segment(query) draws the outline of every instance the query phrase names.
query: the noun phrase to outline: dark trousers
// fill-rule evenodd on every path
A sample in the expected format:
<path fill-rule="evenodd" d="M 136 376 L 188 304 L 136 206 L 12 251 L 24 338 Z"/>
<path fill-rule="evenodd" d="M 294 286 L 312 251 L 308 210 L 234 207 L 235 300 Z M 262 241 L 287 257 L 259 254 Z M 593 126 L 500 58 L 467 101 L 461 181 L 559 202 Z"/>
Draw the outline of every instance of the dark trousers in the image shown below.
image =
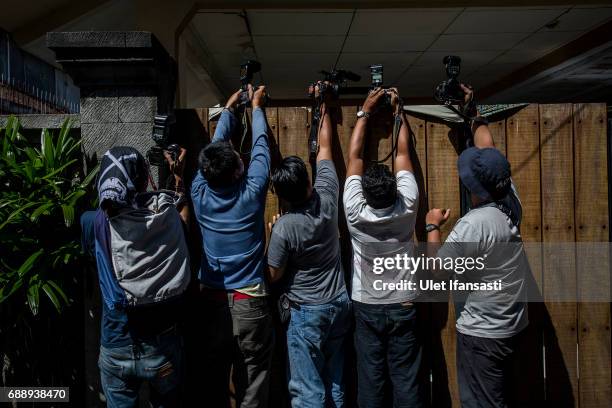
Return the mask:
<path fill-rule="evenodd" d="M 457 349 L 456 356 L 457 360 L 458 380 L 462 408 L 508 408 L 508 390 L 510 378 L 511 360 L 516 348 L 516 336 L 502 339 L 484 338 L 457 333 Z"/>
<path fill-rule="evenodd" d="M 203 345 L 204 355 L 201 370 L 206 373 L 201 383 L 203 396 L 207 406 L 223 408 L 229 406 L 229 392 L 230 373 L 235 387 L 234 393 L 237 407 L 247 408 L 268 407 L 271 364 L 274 342 L 273 325 L 267 298 L 255 298 L 235 300 L 230 293 L 226 302 L 215 299 L 205 300 L 202 313 L 206 316 L 203 323 L 208 331 Z"/>
<path fill-rule="evenodd" d="M 419 375 L 422 356 L 422 349 L 417 330 L 416 310 L 412 305 L 404 306 L 400 304 L 375 305 L 353 302 L 356 324 L 354 337 L 357 359 L 358 389 L 358 404 L 360 408 L 370 408 L 387 407 L 385 393 L 389 380 L 392 387 L 393 407 L 423 407 L 423 389 Z"/>

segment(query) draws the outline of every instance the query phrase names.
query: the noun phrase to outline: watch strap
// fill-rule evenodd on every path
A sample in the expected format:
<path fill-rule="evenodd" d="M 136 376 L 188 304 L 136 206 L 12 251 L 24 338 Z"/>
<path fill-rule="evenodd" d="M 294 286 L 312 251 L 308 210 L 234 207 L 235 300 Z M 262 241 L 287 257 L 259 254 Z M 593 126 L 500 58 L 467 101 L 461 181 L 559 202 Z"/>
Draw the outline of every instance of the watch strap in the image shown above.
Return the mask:
<path fill-rule="evenodd" d="M 435 224 L 427 224 L 425 228 L 425 229 L 427 233 L 431 232 L 435 230 L 440 230 L 440 226 Z"/>

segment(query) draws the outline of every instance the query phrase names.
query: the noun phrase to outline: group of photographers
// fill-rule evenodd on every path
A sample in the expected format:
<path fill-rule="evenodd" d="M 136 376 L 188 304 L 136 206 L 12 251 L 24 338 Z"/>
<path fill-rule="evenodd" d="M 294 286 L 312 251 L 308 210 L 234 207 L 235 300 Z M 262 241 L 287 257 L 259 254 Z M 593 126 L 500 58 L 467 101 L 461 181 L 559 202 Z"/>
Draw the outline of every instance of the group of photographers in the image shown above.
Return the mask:
<path fill-rule="evenodd" d="M 282 288 L 277 310 L 286 329 L 288 384 L 292 407 L 345 407 L 344 377 L 346 342 L 354 338 L 358 381 L 357 398 L 359 407 L 382 407 L 391 399 L 394 407 L 419 407 L 427 405 L 421 378 L 422 342 L 418 329 L 415 305 L 416 292 L 376 291 L 368 283 L 373 252 L 364 248 L 372 243 L 395 243 L 398 250 L 410 252 L 420 196 L 412 164 L 410 128 L 396 89 L 373 88 L 362 105 L 350 141 L 343 204 L 352 245 L 352 278 L 349 291 L 345 282 L 338 235 L 339 200 L 341 184 L 332 159 L 334 100 L 317 85 L 314 96 L 321 99 L 314 183 L 303 160 L 295 156 L 286 157 L 272 169 L 265 111 L 266 87 L 247 88 L 252 110 L 252 151 L 247 167 L 229 139 L 240 127 L 236 113 L 243 91 L 231 95 L 221 115 L 212 141 L 199 153 L 197 173 L 187 193 L 182 180 L 186 152 L 165 156 L 175 177 L 174 190 L 146 191 L 150 177 L 145 159 L 133 148 L 113 147 L 103 157 L 98 184 L 100 209 L 82 215 L 83 246 L 95 255 L 103 298 L 102 332 L 99 364 L 104 393 L 109 407 L 136 407 L 142 382 L 149 382 L 151 403 L 157 407 L 181 406 L 184 359 L 180 325 L 185 289 L 189 283 L 186 230 L 193 215 L 202 234 L 202 260 L 198 277 L 203 309 L 198 311 L 206 336 L 201 347 L 204 358 L 200 370 L 214 372 L 202 385 L 202 392 L 227 389 L 232 374 L 237 407 L 274 407 L 275 396 L 269 393 L 275 329 L 270 296 L 272 287 Z M 518 294 L 514 304 L 498 309 L 482 311 L 483 304 L 470 304 L 469 297 L 458 319 L 458 372 L 463 407 L 506 407 L 507 364 L 514 350 L 514 338 L 527 324 L 527 311 Z M 449 242 L 519 241 L 520 206 L 511 182 L 508 161 L 496 150 L 485 120 L 473 121 L 474 146 L 461 154 L 458 162 L 460 178 L 471 193 L 473 209 L 460 219 L 449 236 Z M 393 172 L 386 165 L 367 163 L 363 156 L 368 124 L 386 97 L 399 125 Z M 270 236 L 267 248 L 264 214 L 269 183 L 287 208 L 286 213 L 276 216 L 268 226 Z M 428 242 L 440 242 L 439 228 L 449 217 L 449 210 L 431 209 L 426 217 Z M 522 276 L 513 259 L 504 265 L 492 265 L 489 279 L 508 279 L 521 285 Z M 203 405 L 227 406 L 208 393 L 202 396 Z M 440 251 L 461 257 L 457 246 L 441 245 Z M 464 86 L 466 104 L 472 104 L 472 91 Z M 195 214 L 189 214 L 188 196 Z"/>

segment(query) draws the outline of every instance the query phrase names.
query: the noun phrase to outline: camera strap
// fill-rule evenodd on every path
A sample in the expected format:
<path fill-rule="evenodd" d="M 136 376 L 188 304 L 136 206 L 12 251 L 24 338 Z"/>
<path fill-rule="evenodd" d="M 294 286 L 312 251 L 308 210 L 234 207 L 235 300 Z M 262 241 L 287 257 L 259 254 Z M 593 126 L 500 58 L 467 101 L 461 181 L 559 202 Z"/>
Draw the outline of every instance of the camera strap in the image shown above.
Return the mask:
<path fill-rule="evenodd" d="M 384 163 L 390 158 L 394 157 L 397 150 L 399 135 L 402 126 L 402 122 L 401 113 L 397 113 L 399 114 L 394 114 L 394 122 L 393 131 L 391 139 L 391 150 L 386 157 L 380 160 L 374 159 L 371 161 L 374 163 Z"/>
<path fill-rule="evenodd" d="M 248 117 L 246 109 L 242 109 L 241 122 L 242 131 L 240 143 L 239 148 L 238 150 L 241 155 L 245 155 L 250 153 L 249 152 L 245 152 L 243 151 L 243 147 L 247 138 L 249 129 Z"/>
<path fill-rule="evenodd" d="M 473 117 L 459 109 L 457 109 L 454 105 L 450 104 L 446 104 L 443 106 L 445 106 L 452 111 L 462 118 L 468 125 L 471 124 L 474 119 L 474 117 Z"/>

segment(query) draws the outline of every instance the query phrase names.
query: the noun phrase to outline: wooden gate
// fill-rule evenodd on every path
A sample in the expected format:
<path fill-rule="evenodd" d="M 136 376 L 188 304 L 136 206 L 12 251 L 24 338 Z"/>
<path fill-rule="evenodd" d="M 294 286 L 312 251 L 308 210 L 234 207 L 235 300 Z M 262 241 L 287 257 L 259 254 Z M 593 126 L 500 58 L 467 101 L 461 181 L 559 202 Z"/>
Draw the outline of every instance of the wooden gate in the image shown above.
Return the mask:
<path fill-rule="evenodd" d="M 509 159 L 523 206 L 522 236 L 526 242 L 602 242 L 609 241 L 607 149 L 607 113 L 605 104 L 558 104 L 554 105 L 530 105 L 504 119 L 490 124 L 496 145 Z M 610 303 L 535 303 L 530 305 L 530 326 L 522 338 L 515 370 L 513 392 L 520 407 L 610 407 L 612 399 L 610 360 Z M 455 134 L 447 125 L 411 117 L 410 124 L 415 136 L 414 159 L 422 199 L 417 229 L 422 231 L 425 211 L 431 207 L 452 208 L 452 218 L 443 228 L 443 237 L 447 234 L 460 212 L 460 192 L 456 163 Z M 455 324 L 453 304 L 425 304 L 420 313 L 423 329 L 427 335 L 425 342 L 426 361 L 430 375 L 430 394 L 433 407 L 459 406 L 455 353 Z M 282 156 L 296 155 L 308 160 L 307 142 L 311 113 L 304 107 L 267 108 L 267 116 L 274 141 Z M 610 292 L 610 279 L 593 281 L 584 276 L 577 279 L 577 269 L 585 270 L 585 265 L 576 266 L 574 259 L 556 259 L 538 251 L 528 253 L 534 277 L 541 290 L 559 276 L 574 285 L 578 294 L 596 290 Z M 343 106 L 341 120 L 337 127 L 337 143 L 334 160 L 341 180 L 345 178 L 349 139 L 356 120 L 357 106 Z M 390 152 L 391 119 L 381 119 L 368 139 L 365 156 L 383 158 Z M 213 135 L 216 121 L 208 121 L 208 109 L 196 109 L 203 128 Z M 273 194 L 269 192 L 266 211 L 267 221 L 279 211 L 279 202 Z M 345 267 L 350 246 L 345 225 L 340 231 Z M 349 389 L 354 390 L 354 378 L 349 378 Z"/>

